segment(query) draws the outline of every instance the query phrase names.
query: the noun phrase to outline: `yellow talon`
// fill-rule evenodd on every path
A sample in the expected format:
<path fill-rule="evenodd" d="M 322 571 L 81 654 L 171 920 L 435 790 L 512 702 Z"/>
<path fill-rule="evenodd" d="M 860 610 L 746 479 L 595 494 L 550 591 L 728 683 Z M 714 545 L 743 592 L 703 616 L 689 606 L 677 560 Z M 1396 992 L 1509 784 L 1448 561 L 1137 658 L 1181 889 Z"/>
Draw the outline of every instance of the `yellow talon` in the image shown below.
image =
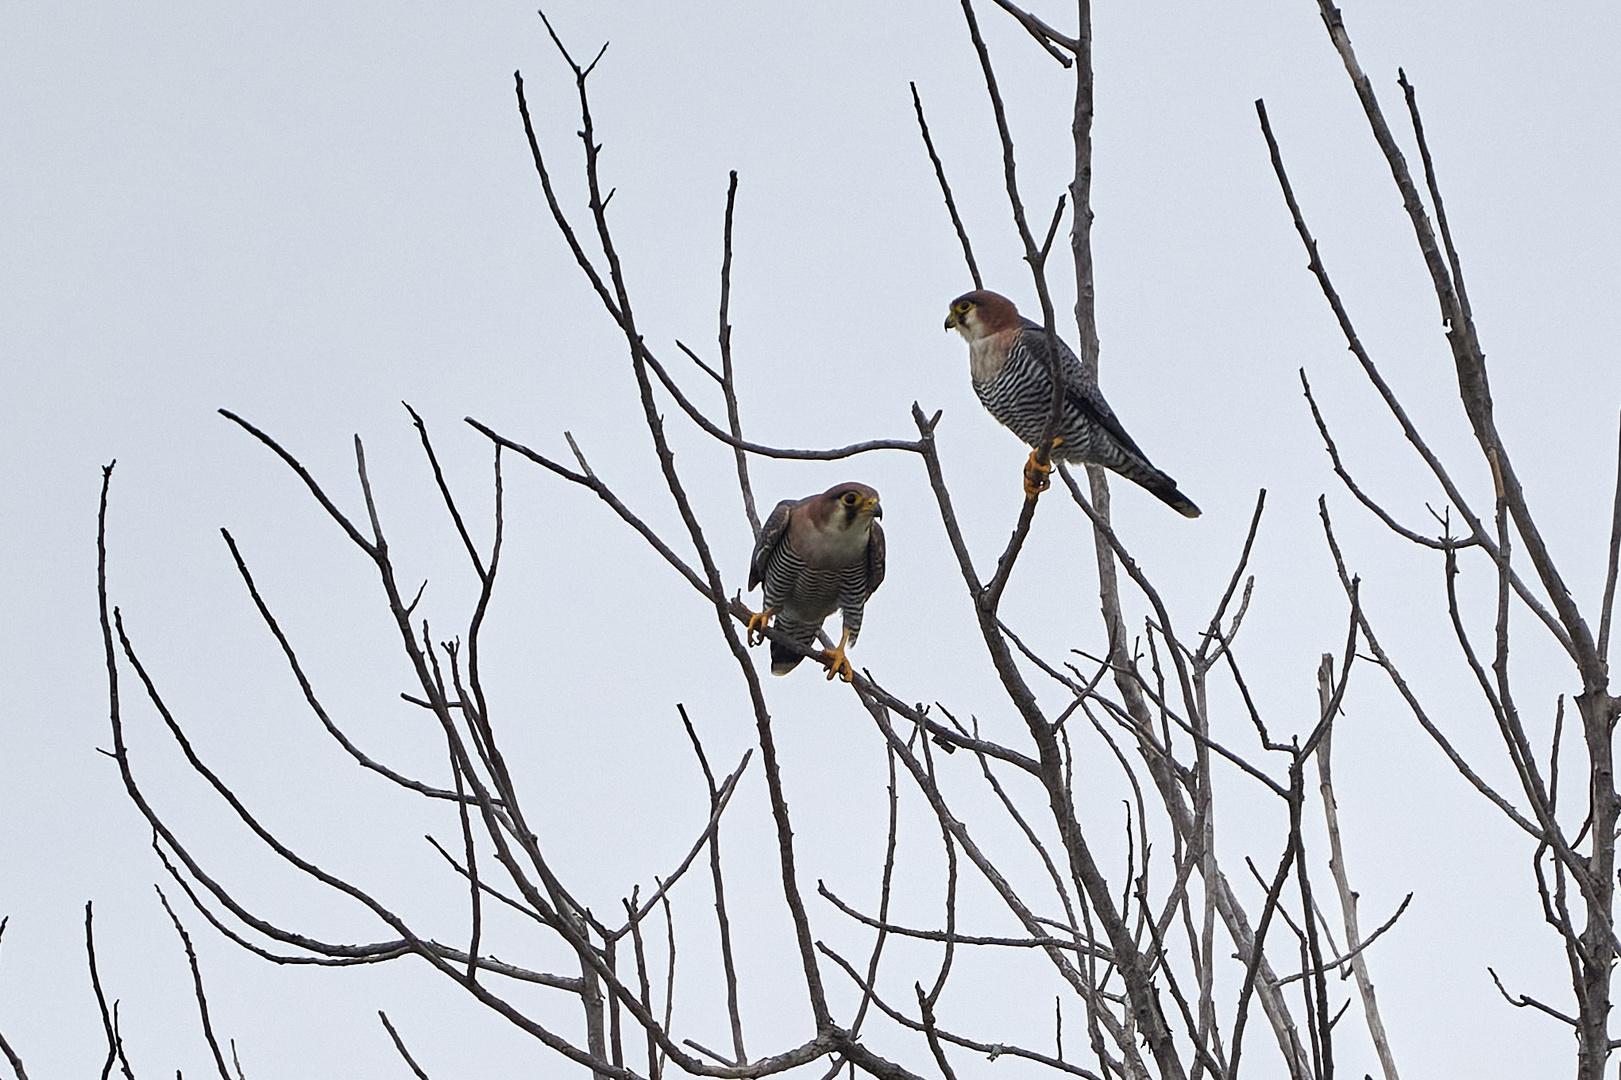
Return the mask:
<path fill-rule="evenodd" d="M 749 646 L 755 646 L 764 641 L 764 630 L 771 617 L 775 612 L 770 608 L 766 608 L 758 613 L 750 613 L 747 620 L 746 631 L 746 641 Z"/>
<path fill-rule="evenodd" d="M 846 628 L 842 633 L 838 645 L 824 655 L 822 661 L 828 668 L 826 678 L 830 681 L 837 675 L 847 682 L 853 681 L 853 670 L 846 656 L 846 643 L 849 632 Z"/>
<path fill-rule="evenodd" d="M 1024 471 L 1024 489 L 1027 498 L 1035 498 L 1050 486 L 1049 475 L 1054 467 L 1051 462 L 1044 464 L 1038 460 L 1038 451 L 1032 450 Z M 1065 441 L 1060 437 L 1055 437 L 1047 453 L 1054 451 Z"/>

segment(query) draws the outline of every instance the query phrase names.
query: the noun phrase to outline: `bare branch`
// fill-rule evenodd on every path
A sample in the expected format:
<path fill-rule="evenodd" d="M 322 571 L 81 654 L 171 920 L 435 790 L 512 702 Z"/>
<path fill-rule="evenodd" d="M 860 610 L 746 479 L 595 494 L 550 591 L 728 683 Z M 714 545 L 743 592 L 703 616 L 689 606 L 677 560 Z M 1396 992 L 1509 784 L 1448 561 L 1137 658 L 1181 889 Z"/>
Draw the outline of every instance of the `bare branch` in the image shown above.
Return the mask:
<path fill-rule="evenodd" d="M 1477 543 L 1472 537 L 1458 541 L 1430 538 L 1407 528 L 1395 520 L 1388 512 L 1361 489 L 1345 468 L 1339 454 L 1338 448 L 1331 435 L 1314 397 L 1303 366 L 1299 372 L 1304 394 L 1320 435 L 1330 456 L 1334 471 L 1354 497 L 1395 533 L 1416 544 L 1438 550 L 1449 546 L 1462 547 Z"/>
<path fill-rule="evenodd" d="M 724 883 L 721 866 L 719 827 L 720 794 L 699 738 L 688 716 L 684 705 L 678 703 L 677 708 L 704 774 L 711 804 L 711 815 L 714 823 L 708 831 L 711 873 L 724 973 L 727 987 L 727 1004 L 732 1036 L 734 1056 L 730 1064 L 747 1064 L 739 1006 L 738 983 L 733 956 L 730 924 L 726 909 Z"/>
<path fill-rule="evenodd" d="M 1084 948 L 1073 942 L 1050 937 L 1032 938 L 1016 938 L 959 934 L 945 931 L 910 928 L 885 921 L 882 914 L 877 918 L 864 914 L 844 902 L 822 882 L 818 882 L 818 892 L 844 914 L 885 934 L 893 933 L 899 936 L 944 943 L 1017 948 L 1046 948 L 1050 946 L 1073 951 L 1088 952 L 1108 960 L 1108 950 L 1100 947 Z"/>
<path fill-rule="evenodd" d="M 0 1034 L 0 1052 L 3 1052 L 14 1073 L 17 1080 L 29 1080 L 23 1063 L 20 1057 L 6 1040 L 3 1034 Z"/>
<path fill-rule="evenodd" d="M 193 978 L 195 994 L 205 1040 L 213 1056 L 222 1080 L 232 1080 L 216 1038 L 214 1034 L 200 968 L 189 936 L 160 888 L 154 886 L 164 910 L 168 915 L 182 942 Z"/>
<path fill-rule="evenodd" d="M 1300 972 L 1277 980 L 1279 986 L 1306 978 L 1315 976 L 1318 970 L 1327 971 L 1343 968 L 1348 963 L 1365 952 L 1377 939 L 1394 926 L 1409 905 L 1414 895 L 1409 892 L 1393 914 L 1370 935 L 1359 943 L 1355 949 L 1351 949 L 1340 955 L 1326 959 L 1319 969 Z"/>
<path fill-rule="evenodd" d="M 1257 99 L 1256 108 L 1272 159 L 1272 163 L 1296 227 L 1309 256 L 1308 268 L 1312 271 L 1332 309 L 1350 348 L 1404 433 L 1441 485 L 1452 505 L 1457 508 L 1470 528 L 1470 538 L 1484 549 L 1494 561 L 1500 559 L 1497 550 L 1480 519 L 1469 506 L 1447 471 L 1409 418 L 1364 348 L 1318 254 L 1317 244 L 1306 225 L 1285 172 L 1276 140 L 1273 136 L 1263 101 Z M 1521 583 L 1516 590 L 1530 609 L 1538 615 L 1567 652 L 1575 656 L 1573 641 L 1565 626 Z"/>
<path fill-rule="evenodd" d="M 625 506 L 605 483 L 590 473 L 575 473 L 521 444 L 508 440 L 470 416 L 465 421 L 497 445 L 513 451 L 564 478 L 592 490 L 638 533 L 700 592 L 708 591 L 701 577 L 679 557 L 673 551 L 655 532 Z"/>
<path fill-rule="evenodd" d="M 1243 606 L 1234 621 L 1234 630 L 1224 637 L 1220 632 L 1221 621 L 1247 567 L 1265 506 L 1266 492 L 1264 488 L 1258 491 L 1256 504 L 1240 555 L 1227 587 L 1216 607 L 1205 636 L 1195 654 L 1194 665 L 1196 669 L 1206 667 L 1220 657 L 1222 649 L 1213 654 L 1207 652 L 1213 642 L 1219 641 L 1223 649 L 1228 643 L 1242 614 Z"/>
<path fill-rule="evenodd" d="M 398 1052 L 409 1067 L 417 1080 L 429 1080 L 428 1076 L 410 1054 L 402 1039 L 384 1012 L 379 1010 L 378 1015 Z"/>
<path fill-rule="evenodd" d="M 659 361 L 643 347 L 643 359 L 684 412 L 709 435 L 741 452 L 751 453 L 766 457 L 794 460 L 838 460 L 879 450 L 900 450 L 920 452 L 917 442 L 891 439 L 870 440 L 831 450 L 811 450 L 771 447 L 746 441 L 734 432 L 729 433 L 708 419 L 691 403 Z"/>
<path fill-rule="evenodd" d="M 934 147 L 915 82 L 910 82 L 914 107 L 923 141 L 935 171 L 952 223 L 962 247 L 970 277 L 976 289 L 983 289 L 983 281 L 973 255 L 970 241 L 958 211 L 941 161 Z"/>
<path fill-rule="evenodd" d="M 258 612 L 280 647 L 307 703 L 328 732 L 356 762 L 401 786 L 431 798 L 450 800 L 459 799 L 456 792 L 438 788 L 407 777 L 376 761 L 357 747 L 332 720 L 314 693 L 313 687 L 305 673 L 295 651 L 260 593 L 237 543 L 229 531 L 222 528 L 220 532 L 228 547 L 238 571 Z M 430 707 L 427 702 L 407 697 L 410 701 Z"/>
<path fill-rule="evenodd" d="M 1004 1055 L 1034 1061 L 1059 1071 L 1091 1080 L 1104 1080 L 1098 1074 L 1084 1068 L 1035 1051 L 1012 1045 L 985 1043 L 969 1039 L 935 1026 L 937 1040 L 980 1052 L 993 1059 Z M 892 1020 L 905 1027 L 921 1033 L 925 1031 L 924 1024 L 899 1012 L 877 995 L 848 962 L 821 942 L 817 942 L 818 949 L 840 967 L 864 994 L 870 994 L 874 1004 Z"/>
<path fill-rule="evenodd" d="M 1597 648 L 1600 658 L 1607 661 L 1619 562 L 1621 558 L 1621 435 L 1618 435 L 1617 479 L 1613 504 L 1610 541 L 1608 551 L 1606 580 L 1601 609 L 1601 620 Z"/>
<path fill-rule="evenodd" d="M 1074 62 L 1056 46 L 1060 46 L 1072 54 L 1082 51 L 1082 43 L 1059 32 L 1029 12 L 1015 6 L 1008 0 L 994 0 L 998 5 L 1016 19 L 1044 49 L 1051 56 L 1066 68 L 1070 68 Z"/>
<path fill-rule="evenodd" d="M 729 431 L 733 438 L 741 440 L 741 428 L 731 347 L 732 327 L 729 320 L 731 273 L 733 257 L 733 227 L 738 178 L 737 170 L 731 170 L 729 180 L 723 232 L 723 258 L 720 281 L 718 342 L 722 364 L 721 384 L 727 407 Z M 761 526 L 749 475 L 746 455 L 742 447 L 734 447 L 740 490 L 752 534 L 758 538 Z"/>
<path fill-rule="evenodd" d="M 1578 1020 L 1524 994 L 1512 996 L 1507 992 L 1494 969 L 1488 966 L 1487 970 L 1494 984 L 1506 1001 L 1517 1008 L 1530 1007 L 1579 1030 L 1581 1025 Z"/>
<path fill-rule="evenodd" d="M 922 1024 L 930 1049 L 946 1080 L 956 1080 L 956 1075 L 945 1054 L 936 1028 L 931 997 L 925 994 L 920 984 L 915 983 L 914 987 L 922 1019 Z"/>
<path fill-rule="evenodd" d="M 1330 851 L 1329 866 L 1336 885 L 1344 927 L 1347 952 L 1343 960 L 1349 960 L 1357 983 L 1366 1023 L 1386 1080 L 1399 1080 L 1396 1064 L 1378 1007 L 1375 991 L 1362 950 L 1357 909 L 1358 894 L 1351 887 L 1342 845 L 1338 809 L 1332 785 L 1332 727 L 1325 731 L 1316 753 L 1320 793 Z M 1320 705 L 1331 724 L 1335 693 L 1331 655 L 1324 653 L 1318 672 Z M 1410 894 L 1386 926 L 1393 925 L 1411 899 Z M 1346 682 L 1342 668 L 1341 691 Z"/>
<path fill-rule="evenodd" d="M 14 1073 L 16 1080 L 29 1080 L 21 1058 L 6 1040 L 3 1034 L 0 1034 L 0 1053 L 4 1054 Z M 0 917 L 0 938 L 3 938 L 5 930 L 9 923 L 9 916 Z"/>
<path fill-rule="evenodd" d="M 1359 613 L 1361 633 L 1375 659 L 1386 672 L 1422 727 L 1466 780 L 1505 814 L 1508 818 L 1534 838 L 1542 840 L 1542 829 L 1529 820 L 1479 776 L 1431 720 L 1391 660 L 1379 644 L 1365 613 Z M 1334 535 L 1325 499 L 1319 498 L 1319 513 L 1340 580 L 1348 595 L 1352 579 L 1349 575 Z"/>
<path fill-rule="evenodd" d="M 575 74 L 589 207 L 613 286 L 612 298 L 599 286 L 604 305 L 624 335 L 645 419 L 666 485 L 703 568 L 701 588 L 713 603 L 719 627 L 749 689 L 776 833 L 783 896 L 789 910 L 813 1016 L 819 1036 L 831 1030 L 832 1023 L 797 877 L 789 811 L 782 787 L 770 717 L 753 663 L 732 622 L 720 575 L 675 463 L 675 456 L 668 443 L 647 372 L 650 359 L 630 305 L 628 288 L 606 215 L 599 177 L 599 146 L 596 142 L 586 80 L 589 70 L 576 65 L 547 21 L 548 32 Z M 663 1048 L 688 1071 L 701 1064 L 665 1039 Z M 573 247 L 578 247 L 570 224 L 553 206 L 554 219 Z M 533 144 L 538 169 L 541 157 L 537 144 Z M 527 130 L 527 105 L 522 106 Z"/>
<path fill-rule="evenodd" d="M 89 973 L 100 1013 L 108 1045 L 107 1056 L 101 1072 L 101 1080 L 107 1080 L 115 1063 L 119 1065 L 125 1080 L 135 1080 L 125 1054 L 121 1038 L 117 1028 L 117 1002 L 109 1009 L 102 988 L 96 961 L 93 926 L 93 904 L 87 900 L 85 907 L 85 943 Z M 104 471 L 103 501 L 105 501 L 106 483 L 110 476 L 112 466 L 108 465 Z"/>
<path fill-rule="evenodd" d="M 418 432 L 425 453 L 429 461 L 437 485 L 478 576 L 482 579 L 485 575 L 485 569 L 446 481 L 429 437 L 425 423 L 413 407 L 407 402 L 402 401 Z"/>
<path fill-rule="evenodd" d="M 616 940 L 638 923 L 667 895 L 668 891 L 684 874 L 706 845 L 711 845 L 721 817 L 753 755 L 751 749 L 745 752 L 739 764 L 712 794 L 711 813 L 705 828 L 676 869 L 668 876 L 662 879 L 658 887 L 645 902 L 631 910 L 629 920 L 620 930 L 609 932 L 606 936 L 612 940 Z"/>

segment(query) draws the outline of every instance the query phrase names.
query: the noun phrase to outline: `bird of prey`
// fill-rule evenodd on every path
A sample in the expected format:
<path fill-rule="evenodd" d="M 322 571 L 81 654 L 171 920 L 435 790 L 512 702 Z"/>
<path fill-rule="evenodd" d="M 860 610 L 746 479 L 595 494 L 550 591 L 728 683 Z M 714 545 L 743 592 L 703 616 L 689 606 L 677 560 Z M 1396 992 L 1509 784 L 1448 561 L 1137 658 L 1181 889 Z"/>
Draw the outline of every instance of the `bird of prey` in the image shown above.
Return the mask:
<path fill-rule="evenodd" d="M 848 682 L 853 675 L 845 651 L 855 644 L 861 628 L 866 601 L 882 582 L 885 571 L 885 540 L 878 520 L 882 515 L 878 492 L 866 485 L 852 482 L 836 485 L 822 494 L 779 502 L 764 524 L 751 556 L 749 588 L 764 583 L 763 611 L 748 618 L 749 644 L 758 644 L 764 625 L 775 615 L 775 627 L 797 645 L 809 647 L 825 619 L 836 610 L 842 611 L 843 629 L 838 646 L 827 656 L 828 680 L 839 674 Z M 773 639 L 770 650 L 773 675 L 783 675 L 795 668 L 804 657 L 796 650 Z"/>
<path fill-rule="evenodd" d="M 952 300 L 944 328 L 958 330 L 968 343 L 972 384 L 981 402 L 995 418 L 1033 448 L 1041 442 L 1051 410 L 1052 388 L 1049 343 L 1044 327 L 1020 316 L 1013 302 L 994 292 L 975 290 Z M 1178 489 L 1173 479 L 1153 466 L 1127 433 L 1070 348 L 1059 339 L 1056 368 L 1064 390 L 1050 452 L 1051 459 L 1101 465 L 1133 481 L 1187 517 L 1198 517 L 1201 510 Z M 1042 466 L 1033 450 L 1025 471 L 1026 496 L 1033 497 L 1046 488 L 1051 465 Z"/>

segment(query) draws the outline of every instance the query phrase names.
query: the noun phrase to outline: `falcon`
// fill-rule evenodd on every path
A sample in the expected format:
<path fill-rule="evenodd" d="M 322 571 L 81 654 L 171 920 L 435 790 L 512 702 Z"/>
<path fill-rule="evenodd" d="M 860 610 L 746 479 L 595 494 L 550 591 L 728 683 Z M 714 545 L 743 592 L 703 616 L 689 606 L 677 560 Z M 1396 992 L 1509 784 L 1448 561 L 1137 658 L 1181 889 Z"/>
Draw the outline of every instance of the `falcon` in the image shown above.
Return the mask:
<path fill-rule="evenodd" d="M 1012 301 L 991 291 L 977 290 L 952 300 L 944 327 L 957 330 L 968 343 L 973 390 L 992 416 L 1032 447 L 1039 447 L 1051 411 L 1052 387 L 1047 334 L 1042 326 L 1020 315 Z M 1173 478 L 1155 468 L 1127 433 L 1070 348 L 1059 339 L 1057 369 L 1064 390 L 1049 456 L 1054 460 L 1101 465 L 1138 484 L 1188 518 L 1198 517 L 1202 511 L 1178 489 Z M 1026 497 L 1035 497 L 1048 486 L 1051 464 L 1042 465 L 1033 450 L 1025 469 Z"/>
<path fill-rule="evenodd" d="M 775 627 L 795 644 L 809 648 L 825 619 L 836 610 L 842 611 L 843 630 L 838 644 L 825 658 L 829 681 L 837 674 L 849 682 L 853 675 L 845 650 L 855 644 L 861 628 L 866 601 L 882 582 L 885 571 L 885 540 L 878 520 L 882 515 L 878 492 L 865 484 L 841 483 L 819 495 L 779 502 L 764 524 L 750 559 L 749 590 L 763 583 L 763 610 L 748 619 L 748 641 L 752 645 L 763 639 L 762 629 L 775 616 Z M 804 654 L 774 639 L 770 649 L 772 674 L 784 675 L 800 664 Z"/>

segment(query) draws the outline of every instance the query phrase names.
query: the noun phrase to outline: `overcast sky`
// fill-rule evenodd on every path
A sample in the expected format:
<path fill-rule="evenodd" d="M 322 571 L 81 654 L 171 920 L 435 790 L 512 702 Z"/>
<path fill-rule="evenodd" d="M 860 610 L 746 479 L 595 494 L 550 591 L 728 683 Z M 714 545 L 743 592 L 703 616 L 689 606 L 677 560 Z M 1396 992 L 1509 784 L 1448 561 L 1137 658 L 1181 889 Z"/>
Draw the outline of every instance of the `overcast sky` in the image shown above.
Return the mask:
<path fill-rule="evenodd" d="M 397 692 L 411 686 L 367 566 L 279 461 L 214 411 L 227 407 L 278 436 L 356 514 L 351 437 L 364 438 L 385 528 L 438 636 L 464 633 L 473 584 L 400 400 L 421 411 L 475 524 L 488 537 L 490 452 L 465 415 L 560 459 L 570 429 L 596 470 L 659 529 L 677 525 L 642 426 L 624 349 L 547 217 L 513 100 L 519 68 L 570 213 L 583 214 L 573 84 L 527 4 L 13 3 L 0 14 L 0 915 L 11 916 L 0 961 L 0 1026 L 37 1078 L 87 1074 L 103 1056 L 82 958 L 82 903 L 96 901 L 104 977 L 138 1072 L 206 1074 L 183 957 L 150 887 L 162 874 L 111 763 L 94 587 L 94 517 L 101 466 L 113 459 L 109 589 L 197 748 L 293 846 L 394 900 L 447 941 L 464 934 L 461 890 L 420 838 L 455 826 L 342 760 L 310 716 L 235 576 L 219 527 L 236 536 L 335 717 L 363 744 L 412 773 L 443 780 L 442 743 Z M 1439 565 L 1372 524 L 1336 484 L 1299 391 L 1304 366 L 1354 468 L 1406 523 L 1425 529 L 1440 496 L 1362 378 L 1310 276 L 1270 170 L 1252 102 L 1264 96 L 1302 204 L 1365 343 L 1482 506 L 1490 486 L 1462 419 L 1434 300 L 1391 180 L 1310 0 L 1097 5 L 1096 250 L 1103 390 L 1135 438 L 1206 512 L 1192 523 L 1118 482 L 1115 522 L 1187 630 L 1203 624 L 1229 573 L 1259 488 L 1269 491 L 1244 655 L 1274 731 L 1304 731 L 1314 719 L 1317 654 L 1343 646 L 1345 608 L 1315 519 L 1326 491 L 1375 626 L 1446 729 L 1505 787 L 1511 774 L 1446 637 Z M 1038 311 L 1011 229 L 989 110 L 957 3 L 566 3 L 548 13 L 580 56 L 612 43 L 592 82 L 612 218 L 648 344 L 673 360 L 677 338 L 712 358 L 726 171 L 740 172 L 732 317 L 746 432 L 774 445 L 823 446 L 912 433 L 910 403 L 943 410 L 941 452 L 976 557 L 988 566 L 1018 511 L 1021 448 L 973 399 L 962 341 L 940 329 L 947 301 L 970 285 L 912 117 L 907 81 L 917 82 L 990 287 Z M 1346 25 L 1394 122 L 1399 64 L 1417 86 L 1493 379 L 1499 423 L 1573 590 L 1596 623 L 1621 391 L 1618 30 L 1615 5 L 1350 1 Z M 754 739 L 741 681 L 702 601 L 591 495 L 509 459 L 507 568 L 487 633 L 494 708 L 550 852 L 600 911 L 674 865 L 703 824 L 707 804 L 674 708 L 681 701 L 727 770 Z M 1503 1004 L 1486 976 L 1569 1008 L 1563 955 L 1537 910 L 1528 844 L 1454 775 L 1370 667 L 1355 681 L 1336 746 L 1349 861 L 1371 926 L 1414 890 L 1412 910 L 1370 957 L 1399 1062 L 1412 1074 L 1523 1077 L 1565 1062 L 1571 1040 L 1549 1020 Z M 209 980 L 217 1029 L 235 1039 L 248 1077 L 402 1075 L 374 1015 L 386 1008 L 435 1077 L 549 1075 L 560 1066 L 415 962 L 363 973 L 274 968 L 225 943 L 184 906 Z M 763 506 L 857 478 L 882 491 L 891 568 L 853 657 L 906 700 L 936 701 L 1016 740 L 916 459 L 884 454 L 835 464 L 762 462 L 755 473 Z M 871 902 L 883 836 L 883 744 L 850 692 L 807 669 L 768 683 L 801 847 L 802 876 Z M 186 769 L 124 674 L 135 766 L 171 822 L 263 913 L 332 940 L 380 940 L 385 929 L 275 866 Z M 782 1049 L 809 1031 L 801 993 L 776 970 L 786 938 L 758 772 L 729 813 L 752 1051 Z M 1050 655 L 1104 649 L 1084 519 L 1054 495 L 1044 504 L 1007 617 Z M 1070 77 L 988 3 L 980 14 L 1005 80 L 1027 204 L 1042 222 L 1068 177 Z M 673 439 L 731 586 L 743 586 L 750 540 L 725 452 L 666 405 Z M 988 1037 L 1046 1031 L 1047 974 L 1028 966 L 957 975 L 941 1014 Z M 1218 795 L 1229 874 L 1281 851 L 1278 810 L 1225 774 Z M 700 1041 L 719 1041 L 704 889 L 677 904 L 690 951 L 676 1005 Z M 913 798 L 899 910 L 916 925 L 939 918 L 938 835 Z M 1540 733 L 1574 680 L 1525 625 L 1523 706 Z M 1100 834 L 1119 831 L 1114 789 L 1088 803 Z M 497 953 L 559 965 L 551 948 L 516 936 Z M 812 917 L 829 941 L 864 941 L 824 905 Z M 1354 1030 L 1343 1035 L 1346 1069 L 1372 1068 Z M 701 373 L 681 377 L 719 415 Z M 1215 721 L 1245 739 L 1242 712 Z"/>

